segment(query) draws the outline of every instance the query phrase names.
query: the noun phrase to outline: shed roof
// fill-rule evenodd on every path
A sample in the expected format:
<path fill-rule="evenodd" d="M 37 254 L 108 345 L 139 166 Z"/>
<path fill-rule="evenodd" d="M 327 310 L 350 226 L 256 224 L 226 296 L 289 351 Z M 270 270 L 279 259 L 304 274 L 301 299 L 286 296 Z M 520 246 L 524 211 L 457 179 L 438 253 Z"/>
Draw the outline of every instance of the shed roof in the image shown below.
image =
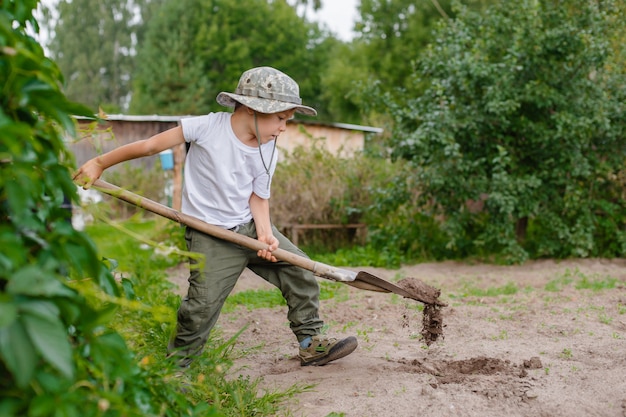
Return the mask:
<path fill-rule="evenodd" d="M 181 119 L 195 116 L 193 115 L 159 115 L 155 114 L 151 115 L 136 115 L 114 114 L 107 114 L 106 120 L 114 121 L 157 122 L 179 122 Z M 313 125 L 333 127 L 341 129 L 358 131 L 379 134 L 383 132 L 382 128 L 352 124 L 342 123 L 329 123 L 297 119 L 289 121 L 292 123 L 308 124 Z"/>

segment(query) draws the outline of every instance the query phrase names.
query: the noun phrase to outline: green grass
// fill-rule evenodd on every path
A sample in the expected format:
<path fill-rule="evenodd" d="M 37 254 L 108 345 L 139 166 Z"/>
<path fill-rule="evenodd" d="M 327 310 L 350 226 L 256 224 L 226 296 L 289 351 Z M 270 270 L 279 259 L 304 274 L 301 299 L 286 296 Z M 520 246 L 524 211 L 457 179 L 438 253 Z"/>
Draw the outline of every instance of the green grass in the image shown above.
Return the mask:
<path fill-rule="evenodd" d="M 309 384 L 298 384 L 283 390 L 267 390 L 259 385 L 261 380 L 229 374 L 232 364 L 233 348 L 236 337 L 226 341 L 222 339 L 219 329 L 214 330 L 202 355 L 194 361 L 184 376 L 184 381 L 174 376 L 178 369 L 172 360 L 166 360 L 167 353 L 166 348 L 176 324 L 176 312 L 181 298 L 172 292 L 173 286 L 167 279 L 165 269 L 181 262 L 183 253 L 173 252 L 160 256 L 154 248 L 172 245 L 172 234 L 167 231 L 170 224 L 155 220 L 146 220 L 136 216 L 125 222 L 113 224 L 96 223 L 87 227 L 85 231 L 95 243 L 101 256 L 113 260 L 110 265 L 117 266 L 117 274 L 123 277 L 126 299 L 103 301 L 102 308 L 108 308 L 115 317 L 111 322 L 111 327 L 122 335 L 148 376 L 146 385 L 172 391 L 171 396 L 179 396 L 183 399 L 192 399 L 195 404 L 194 412 L 188 415 L 213 415 L 207 407 L 214 406 L 223 416 L 259 416 L 290 415 L 284 403 L 297 394 L 314 388 Z M 271 307 L 285 302 L 277 291 L 249 291 L 228 298 L 230 305 L 246 304 L 252 308 Z M 184 382 L 187 393 L 182 396 L 180 384 Z M 173 241 L 176 246 L 181 242 Z"/>
<path fill-rule="evenodd" d="M 505 285 L 498 287 L 479 288 L 470 283 L 465 283 L 461 289 L 458 294 L 452 294 L 450 298 L 484 297 L 496 297 L 504 295 L 514 295 L 518 293 L 519 289 L 517 285 L 512 282 L 510 282 Z"/>
<path fill-rule="evenodd" d="M 563 291 L 566 287 L 571 286 L 578 290 L 589 290 L 594 292 L 616 288 L 620 281 L 615 278 L 608 276 L 599 276 L 595 274 L 590 276 L 585 275 L 579 269 L 572 270 L 567 270 L 562 274 L 551 280 L 545 284 L 544 290 L 551 293 L 557 293 Z M 496 287 L 480 288 L 473 283 L 469 282 L 463 282 L 460 290 L 449 296 L 453 299 L 459 299 L 471 297 L 479 298 L 490 297 L 502 297 L 501 302 L 509 303 L 510 299 L 501 296 L 511 296 L 517 294 L 522 290 L 529 292 L 533 290 L 529 287 L 523 288 L 519 287 L 516 283 L 510 282 L 503 286 Z M 554 299 L 550 297 L 544 297 L 547 303 Z"/>
<path fill-rule="evenodd" d="M 549 292 L 557 292 L 561 291 L 564 287 L 570 284 L 574 280 L 570 277 L 568 276 L 564 276 L 549 281 L 544 287 L 545 290 Z"/>
<path fill-rule="evenodd" d="M 614 289 L 618 281 L 617 279 L 610 277 L 589 277 L 585 276 L 575 284 L 575 289 L 588 289 L 594 291 L 599 291 L 607 289 Z"/>
<path fill-rule="evenodd" d="M 239 307 L 246 307 L 249 311 L 262 308 L 272 308 L 286 305 L 286 302 L 277 288 L 263 290 L 248 290 L 230 294 L 226 300 L 222 312 L 229 313 L 234 311 Z M 344 284 L 329 282 L 320 282 L 320 300 L 326 300 L 336 298 L 340 300 L 345 300 L 349 296 Z"/>
<path fill-rule="evenodd" d="M 284 306 L 287 304 L 278 289 L 271 289 L 269 290 L 249 290 L 243 291 L 229 295 L 222 310 L 225 313 L 229 313 L 235 311 L 240 306 L 245 306 L 248 310 L 252 310 L 262 308 L 273 308 L 279 306 Z"/>
<path fill-rule="evenodd" d="M 379 250 L 370 245 L 364 246 L 355 246 L 347 248 L 340 248 L 332 252 L 327 252 L 320 248 L 303 246 L 303 250 L 312 258 L 319 262 L 339 267 L 343 266 L 364 267 L 377 267 L 393 269 L 398 268 L 404 263 L 404 258 L 398 253 L 388 250 Z"/>
<path fill-rule="evenodd" d="M 165 269 L 181 262 L 183 253 L 181 242 L 171 240 L 174 235 L 166 232 L 167 228 L 171 226 L 171 222 L 159 218 L 145 219 L 139 216 L 135 216 L 125 222 L 97 222 L 86 227 L 85 231 L 95 243 L 101 256 L 110 259 L 115 259 L 118 264 L 118 268 L 123 271 L 128 271 L 135 267 L 144 266 L 148 261 L 151 265 L 151 269 Z M 167 255 L 167 251 L 173 251 Z"/>
<path fill-rule="evenodd" d="M 584 290 L 598 291 L 615 288 L 619 281 L 615 278 L 608 276 L 603 277 L 596 274 L 588 276 L 583 273 L 578 269 L 572 270 L 574 271 L 568 269 L 560 276 L 550 281 L 545 285 L 544 290 L 552 292 L 557 292 L 561 291 L 566 287 L 573 284 L 575 289 Z"/>

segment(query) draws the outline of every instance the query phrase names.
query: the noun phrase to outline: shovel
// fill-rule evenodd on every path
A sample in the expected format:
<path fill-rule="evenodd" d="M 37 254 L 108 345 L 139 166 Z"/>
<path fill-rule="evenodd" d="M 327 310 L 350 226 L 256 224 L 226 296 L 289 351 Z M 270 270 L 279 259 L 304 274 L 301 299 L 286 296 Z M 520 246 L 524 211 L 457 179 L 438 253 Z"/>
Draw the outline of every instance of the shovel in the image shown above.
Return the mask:
<path fill-rule="evenodd" d="M 381 292 L 389 292 L 430 305 L 441 306 L 447 305 L 438 300 L 439 292 L 438 290 L 423 283 L 418 282 L 417 288 L 414 281 L 410 289 L 406 289 L 364 271 L 355 272 L 338 268 L 300 256 L 279 248 L 271 252 L 276 259 L 311 271 L 319 277 L 347 284 L 360 289 Z M 268 245 L 257 240 L 217 226 L 209 224 L 201 220 L 128 191 L 99 179 L 94 182 L 93 187 L 102 192 L 154 213 L 175 221 L 212 236 L 255 251 L 268 249 Z"/>

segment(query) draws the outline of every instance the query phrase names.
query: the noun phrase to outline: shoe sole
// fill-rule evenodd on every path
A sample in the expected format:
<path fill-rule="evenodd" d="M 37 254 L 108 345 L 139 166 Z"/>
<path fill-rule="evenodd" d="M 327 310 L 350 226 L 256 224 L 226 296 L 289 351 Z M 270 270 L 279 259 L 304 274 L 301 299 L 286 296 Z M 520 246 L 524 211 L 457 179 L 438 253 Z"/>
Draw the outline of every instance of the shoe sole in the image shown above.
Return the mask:
<path fill-rule="evenodd" d="M 305 362 L 301 361 L 301 366 L 322 366 L 330 362 L 344 357 L 348 355 L 354 351 L 358 345 L 356 337 L 351 336 L 341 341 L 331 348 L 327 355 L 309 362 Z"/>

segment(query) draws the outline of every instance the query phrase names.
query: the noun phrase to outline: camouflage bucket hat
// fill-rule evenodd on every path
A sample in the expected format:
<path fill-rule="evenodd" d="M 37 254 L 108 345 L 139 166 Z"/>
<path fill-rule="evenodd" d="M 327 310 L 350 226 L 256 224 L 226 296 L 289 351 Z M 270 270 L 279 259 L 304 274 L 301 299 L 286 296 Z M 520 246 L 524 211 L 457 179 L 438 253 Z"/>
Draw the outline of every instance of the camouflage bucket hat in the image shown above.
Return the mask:
<path fill-rule="evenodd" d="M 219 104 L 228 107 L 234 107 L 236 101 L 256 111 L 263 113 L 276 113 L 292 109 L 299 113 L 315 116 L 317 112 L 312 107 L 304 106 L 299 95 L 299 86 L 293 79 L 280 71 L 270 67 L 257 67 L 244 72 L 240 78 L 238 85 L 234 93 L 223 92 L 219 93 L 216 99 Z"/>

